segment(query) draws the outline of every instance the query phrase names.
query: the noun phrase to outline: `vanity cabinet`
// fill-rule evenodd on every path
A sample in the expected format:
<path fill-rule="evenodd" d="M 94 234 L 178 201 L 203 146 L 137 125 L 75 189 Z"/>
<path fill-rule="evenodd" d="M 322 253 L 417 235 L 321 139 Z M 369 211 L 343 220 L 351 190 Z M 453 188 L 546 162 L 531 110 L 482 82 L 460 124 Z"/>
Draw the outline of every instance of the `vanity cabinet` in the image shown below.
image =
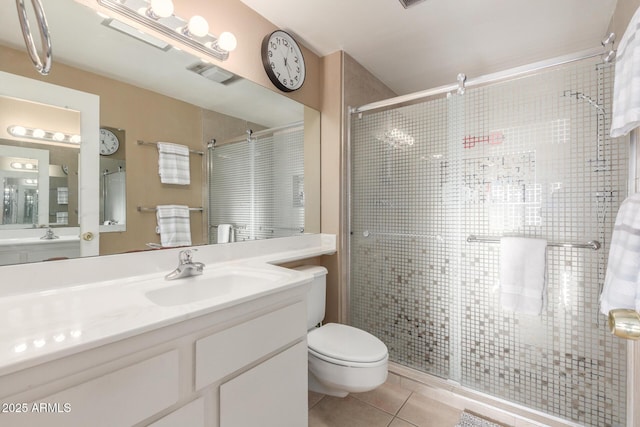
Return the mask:
<path fill-rule="evenodd" d="M 0 265 L 4 265 L 28 263 L 43 261 L 53 258 L 65 257 L 68 258 L 76 258 L 80 256 L 80 238 L 48 241 L 44 241 L 37 238 L 19 240 L 15 239 L 4 240 L 0 240 Z"/>
<path fill-rule="evenodd" d="M 0 426 L 60 426 L 247 427 L 299 427 L 307 425 L 307 363 L 305 286 L 278 295 L 271 295 L 210 314 L 194 318 L 59 359 L 51 361 L 0 377 Z"/>

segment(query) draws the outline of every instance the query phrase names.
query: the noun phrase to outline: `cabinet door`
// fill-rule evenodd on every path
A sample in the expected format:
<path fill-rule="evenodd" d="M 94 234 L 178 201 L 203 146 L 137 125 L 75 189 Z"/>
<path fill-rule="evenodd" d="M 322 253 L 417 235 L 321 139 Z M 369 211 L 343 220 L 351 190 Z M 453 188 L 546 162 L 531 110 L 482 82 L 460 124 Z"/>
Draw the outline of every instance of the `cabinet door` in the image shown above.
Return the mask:
<path fill-rule="evenodd" d="M 303 427 L 308 425 L 307 354 L 307 341 L 303 341 L 229 381 L 220 386 L 220 427 Z"/>

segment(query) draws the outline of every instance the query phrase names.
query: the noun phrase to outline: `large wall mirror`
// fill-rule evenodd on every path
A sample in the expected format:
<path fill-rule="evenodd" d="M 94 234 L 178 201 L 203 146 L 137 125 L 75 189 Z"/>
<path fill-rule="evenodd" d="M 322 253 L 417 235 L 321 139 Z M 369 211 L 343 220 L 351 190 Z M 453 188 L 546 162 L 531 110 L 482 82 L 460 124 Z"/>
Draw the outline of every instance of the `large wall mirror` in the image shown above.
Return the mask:
<path fill-rule="evenodd" d="M 319 157 L 308 152 L 319 152 L 319 113 L 288 98 L 223 70 L 224 63 L 207 63 L 72 0 L 43 0 L 54 45 L 54 65 L 51 75 L 43 79 L 30 69 L 16 14 L 12 9 L 0 17 L 0 79 L 14 74 L 32 79 L 33 87 L 24 89 L 24 96 L 13 92 L 0 97 L 0 181 L 5 195 L 0 232 L 0 265 L 67 257 L 146 250 L 159 241 L 153 207 L 166 204 L 186 204 L 203 210 L 191 214 L 192 244 L 220 243 L 319 232 Z M 185 189 L 159 183 L 157 150 L 147 145 L 162 141 L 186 144 L 197 154 L 191 157 L 192 184 Z M 76 246 L 72 251 L 55 248 L 41 257 L 20 257 L 2 260 L 2 242 L 16 243 L 28 237 L 41 246 L 71 240 Z M 97 97 L 100 111 L 83 111 L 83 103 L 74 105 L 65 94 L 35 95 L 52 87 Z M 119 148 L 99 154 L 100 133 L 106 129 L 118 137 Z M 17 111 L 14 103 L 30 105 L 36 111 L 17 121 L 6 112 Z M 33 138 L 33 129 L 45 129 L 47 144 Z M 55 242 L 39 241 L 49 228 L 59 237 Z M 8 132 L 13 125 L 31 132 L 26 136 Z M 252 182 L 243 175 L 249 169 L 261 172 L 252 175 Z M 234 183 L 254 184 L 241 191 Z M 65 141 L 55 141 L 56 131 L 65 136 Z M 82 144 L 67 143 L 77 134 Z M 85 144 L 92 143 L 92 155 L 84 151 Z M 247 217 L 247 205 L 255 210 Z M 91 194 L 81 194 L 83 189 L 90 189 Z M 12 84 L 2 80 L 0 86 Z"/>

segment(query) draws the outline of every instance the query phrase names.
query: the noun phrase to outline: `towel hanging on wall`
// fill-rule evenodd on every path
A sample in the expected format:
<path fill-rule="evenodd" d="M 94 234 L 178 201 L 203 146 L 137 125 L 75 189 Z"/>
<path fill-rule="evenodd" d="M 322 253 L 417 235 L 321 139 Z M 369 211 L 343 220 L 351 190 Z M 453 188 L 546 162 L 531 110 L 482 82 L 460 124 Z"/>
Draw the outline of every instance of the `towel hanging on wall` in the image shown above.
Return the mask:
<path fill-rule="evenodd" d="M 159 173 L 162 183 L 169 184 L 190 185 L 190 177 L 189 148 L 183 145 L 164 142 L 157 142 L 159 154 Z"/>
<path fill-rule="evenodd" d="M 625 135 L 640 125 L 640 7 L 633 16 L 621 40 L 617 50 L 616 58 L 612 114 L 611 137 L 617 137 Z"/>
<path fill-rule="evenodd" d="M 543 239 L 515 237 L 501 237 L 500 242 L 500 304 L 506 310 L 525 314 L 540 315 L 546 299 L 546 257 L 547 241 Z"/>
<path fill-rule="evenodd" d="M 617 215 L 610 245 L 610 249 L 603 290 L 600 300 L 600 311 L 607 316 L 610 310 L 621 308 L 634 309 L 640 312 L 640 193 L 636 193 L 626 199 L 621 205 Z"/>
<path fill-rule="evenodd" d="M 158 229 L 161 239 L 161 243 L 163 247 L 191 246 L 190 217 L 189 207 L 181 205 L 159 205 L 156 210 Z"/>

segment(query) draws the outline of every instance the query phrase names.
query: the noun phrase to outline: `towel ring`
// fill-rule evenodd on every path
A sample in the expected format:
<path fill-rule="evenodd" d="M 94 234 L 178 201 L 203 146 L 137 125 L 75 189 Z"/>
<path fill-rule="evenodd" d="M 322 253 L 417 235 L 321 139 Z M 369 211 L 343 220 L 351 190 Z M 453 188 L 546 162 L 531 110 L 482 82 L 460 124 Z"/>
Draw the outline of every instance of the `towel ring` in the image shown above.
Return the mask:
<path fill-rule="evenodd" d="M 31 32 L 30 25 L 24 0 L 16 0 L 16 3 L 21 29 L 28 53 L 37 71 L 42 75 L 48 75 L 51 69 L 52 63 L 52 47 L 50 33 L 42 4 L 40 0 L 31 0 L 36 17 L 40 34 L 42 50 L 42 57 L 39 55 Z"/>

